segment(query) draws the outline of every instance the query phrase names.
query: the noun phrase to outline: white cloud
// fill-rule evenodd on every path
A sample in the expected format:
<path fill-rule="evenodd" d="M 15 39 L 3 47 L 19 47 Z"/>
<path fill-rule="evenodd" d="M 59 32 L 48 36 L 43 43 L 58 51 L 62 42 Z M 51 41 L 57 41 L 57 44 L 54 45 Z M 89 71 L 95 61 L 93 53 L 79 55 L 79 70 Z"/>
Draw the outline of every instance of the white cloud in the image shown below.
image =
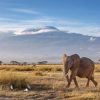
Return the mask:
<path fill-rule="evenodd" d="M 18 33 L 23 30 L 30 28 L 33 28 L 31 27 L 35 28 L 43 26 L 54 26 L 61 30 L 75 33 L 79 33 L 85 35 L 94 36 L 92 37 L 97 36 L 99 36 L 100 38 L 100 30 L 99 26 L 95 26 L 94 24 L 89 25 L 89 24 L 82 23 L 77 21 L 73 21 L 67 20 L 68 19 L 63 20 L 59 18 L 55 18 L 43 16 L 40 17 L 36 19 L 28 20 L 15 20 L 15 22 L 13 18 L 12 21 L 9 19 L 10 20 L 8 23 L 6 18 L 2 18 L 1 17 L 1 21 L 3 19 L 3 22 L 0 23 L 0 27 L 1 25 L 0 29 L 1 31 L 6 30 L 15 30 L 16 32 L 17 33 Z M 91 39 L 94 40 L 94 39 L 95 38 Z"/>
<path fill-rule="evenodd" d="M 96 38 L 94 37 L 90 37 L 89 41 L 92 42 L 96 40 Z"/>
<path fill-rule="evenodd" d="M 30 14 L 35 14 L 33 15 L 40 14 L 38 12 L 30 9 L 26 9 L 18 8 L 12 8 L 9 10 L 17 12 Z"/>
<path fill-rule="evenodd" d="M 50 26 L 45 26 L 47 27 L 35 28 L 30 28 L 22 31 L 18 33 L 15 33 L 19 35 L 22 34 L 35 34 L 48 32 L 54 32 L 58 31 L 58 29 L 54 27 Z"/>
<path fill-rule="evenodd" d="M 98 37 L 99 36 L 100 38 L 100 31 L 99 26 L 89 25 L 87 25 L 83 24 L 85 25 L 73 26 L 63 26 L 65 27 L 61 26 L 61 28 L 59 25 L 59 28 L 65 31 L 67 31 L 75 33 L 75 32 L 78 33 L 85 35 L 92 36 L 97 36 Z"/>
<path fill-rule="evenodd" d="M 13 19 L 9 18 L 6 18 L 0 17 L 0 21 L 11 21 Z"/>

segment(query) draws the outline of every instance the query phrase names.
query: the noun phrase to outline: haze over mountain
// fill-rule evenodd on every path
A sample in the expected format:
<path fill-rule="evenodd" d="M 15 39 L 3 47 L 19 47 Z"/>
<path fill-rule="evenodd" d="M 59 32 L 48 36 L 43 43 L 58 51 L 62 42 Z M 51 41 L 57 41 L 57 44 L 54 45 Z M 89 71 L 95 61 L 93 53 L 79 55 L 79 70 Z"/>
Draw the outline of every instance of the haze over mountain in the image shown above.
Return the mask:
<path fill-rule="evenodd" d="M 47 27 L 39 28 L 33 28 L 27 29 L 16 35 L 17 34 L 13 34 L 13 32 L 6 35 L 0 34 L 0 59 L 7 62 L 13 60 L 22 61 L 35 62 L 39 61 L 46 60 L 50 62 L 56 62 L 54 63 L 61 62 L 61 58 L 64 53 L 66 53 L 69 55 L 75 53 L 81 54 L 79 55 L 82 56 L 86 56 L 96 61 L 99 59 L 100 55 L 100 37 L 95 37 L 83 35 L 76 33 L 70 33 L 62 31 L 52 26 L 45 26 Z M 1 37 L 2 35 L 2 39 Z"/>

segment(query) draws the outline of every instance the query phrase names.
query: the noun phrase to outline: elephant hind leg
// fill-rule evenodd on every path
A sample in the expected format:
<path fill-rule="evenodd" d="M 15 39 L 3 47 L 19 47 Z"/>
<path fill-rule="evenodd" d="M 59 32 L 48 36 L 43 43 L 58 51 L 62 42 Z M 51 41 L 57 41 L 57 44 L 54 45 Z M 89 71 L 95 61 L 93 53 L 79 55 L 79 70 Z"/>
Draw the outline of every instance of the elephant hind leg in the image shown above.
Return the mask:
<path fill-rule="evenodd" d="M 95 88 L 98 84 L 94 79 L 94 77 L 91 77 L 91 80 L 95 86 Z"/>

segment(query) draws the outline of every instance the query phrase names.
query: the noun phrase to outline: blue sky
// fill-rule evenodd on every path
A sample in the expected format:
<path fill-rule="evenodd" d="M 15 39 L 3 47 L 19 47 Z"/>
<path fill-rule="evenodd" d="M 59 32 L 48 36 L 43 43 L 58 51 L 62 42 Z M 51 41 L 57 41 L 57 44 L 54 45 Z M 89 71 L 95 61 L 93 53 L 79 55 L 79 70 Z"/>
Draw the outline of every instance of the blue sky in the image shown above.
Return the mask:
<path fill-rule="evenodd" d="M 17 33 L 25 29 L 35 27 L 50 26 L 54 26 L 62 30 L 68 31 L 71 32 L 75 32 L 80 33 L 85 35 L 100 36 L 100 0 L 0 0 L 0 31 L 6 31 L 4 32 L 12 31 L 16 31 L 16 33 Z"/>

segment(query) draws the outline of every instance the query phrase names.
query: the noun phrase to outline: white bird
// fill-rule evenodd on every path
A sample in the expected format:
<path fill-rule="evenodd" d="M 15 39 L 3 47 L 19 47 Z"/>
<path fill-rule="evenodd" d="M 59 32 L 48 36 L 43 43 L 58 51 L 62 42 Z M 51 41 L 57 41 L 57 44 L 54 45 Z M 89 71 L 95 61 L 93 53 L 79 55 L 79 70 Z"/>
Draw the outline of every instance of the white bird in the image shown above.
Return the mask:
<path fill-rule="evenodd" d="M 28 92 L 29 91 L 27 87 L 24 91 L 24 92 Z"/>
<path fill-rule="evenodd" d="M 11 91 L 12 90 L 14 89 L 12 84 L 10 87 Z"/>

